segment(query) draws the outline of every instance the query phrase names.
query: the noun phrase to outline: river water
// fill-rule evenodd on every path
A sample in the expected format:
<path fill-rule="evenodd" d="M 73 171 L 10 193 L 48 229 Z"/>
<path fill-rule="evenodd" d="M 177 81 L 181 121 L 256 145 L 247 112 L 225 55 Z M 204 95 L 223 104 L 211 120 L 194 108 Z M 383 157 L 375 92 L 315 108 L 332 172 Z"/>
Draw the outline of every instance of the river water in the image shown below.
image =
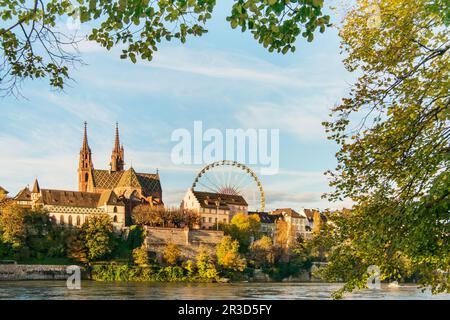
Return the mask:
<path fill-rule="evenodd" d="M 96 282 L 82 281 L 80 290 L 68 290 L 64 281 L 0 281 L 0 299 L 12 299 L 17 300 L 38 299 L 53 300 L 108 299 L 146 299 L 150 300 L 187 299 L 228 299 L 232 300 L 251 299 L 330 299 L 331 293 L 339 288 L 340 284 L 310 283 L 235 283 L 231 284 L 175 283 L 124 283 Z M 391 288 L 384 284 L 380 290 L 365 290 L 346 295 L 344 299 L 443 299 L 450 300 L 450 294 L 432 295 L 428 292 L 423 292 L 413 285 L 401 285 L 396 288 Z"/>

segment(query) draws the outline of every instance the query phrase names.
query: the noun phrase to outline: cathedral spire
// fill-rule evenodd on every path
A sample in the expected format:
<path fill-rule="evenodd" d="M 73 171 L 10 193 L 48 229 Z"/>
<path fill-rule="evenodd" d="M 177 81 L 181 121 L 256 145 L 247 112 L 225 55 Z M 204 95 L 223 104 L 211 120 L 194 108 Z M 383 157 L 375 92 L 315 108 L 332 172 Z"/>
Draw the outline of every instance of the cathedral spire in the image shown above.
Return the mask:
<path fill-rule="evenodd" d="M 79 191 L 84 191 L 84 192 L 88 191 L 91 183 L 92 177 L 92 173 L 93 167 L 91 150 L 88 144 L 87 131 L 87 122 L 84 122 L 84 130 L 82 147 L 80 151 L 79 161 L 78 174 L 78 181 Z"/>
<path fill-rule="evenodd" d="M 116 122 L 115 140 L 114 152 L 120 152 L 120 144 L 119 135 L 118 122 Z"/>
<path fill-rule="evenodd" d="M 83 137 L 82 150 L 85 151 L 90 150 L 89 148 L 87 134 L 87 123 L 85 120 L 84 125 L 84 133 Z"/>
<path fill-rule="evenodd" d="M 124 169 L 124 151 L 123 144 L 121 147 L 120 142 L 118 124 L 116 121 L 115 136 L 115 142 L 111 157 L 111 162 L 110 164 L 112 172 L 121 171 L 125 170 Z"/>

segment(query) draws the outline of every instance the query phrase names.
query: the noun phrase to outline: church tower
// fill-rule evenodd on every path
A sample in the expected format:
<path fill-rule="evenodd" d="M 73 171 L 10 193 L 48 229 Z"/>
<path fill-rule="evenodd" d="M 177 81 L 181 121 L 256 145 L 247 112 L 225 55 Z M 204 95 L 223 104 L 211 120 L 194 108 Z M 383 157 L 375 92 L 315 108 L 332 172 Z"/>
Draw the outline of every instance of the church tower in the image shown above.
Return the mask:
<path fill-rule="evenodd" d="M 91 191 L 88 186 L 92 185 L 92 174 L 93 166 L 91 150 L 88 144 L 87 133 L 87 121 L 84 124 L 84 131 L 83 142 L 82 147 L 80 151 L 79 163 L 78 172 L 78 190 L 84 192 Z"/>
<path fill-rule="evenodd" d="M 31 198 L 33 202 L 35 202 L 39 199 L 40 195 L 40 187 L 37 178 L 36 178 L 34 182 L 33 188 L 31 192 Z"/>
<path fill-rule="evenodd" d="M 114 148 L 112 152 L 110 165 L 111 167 L 111 172 L 123 171 L 124 169 L 124 151 L 123 144 L 121 147 L 119 137 L 118 123 L 116 123 L 115 142 Z"/>

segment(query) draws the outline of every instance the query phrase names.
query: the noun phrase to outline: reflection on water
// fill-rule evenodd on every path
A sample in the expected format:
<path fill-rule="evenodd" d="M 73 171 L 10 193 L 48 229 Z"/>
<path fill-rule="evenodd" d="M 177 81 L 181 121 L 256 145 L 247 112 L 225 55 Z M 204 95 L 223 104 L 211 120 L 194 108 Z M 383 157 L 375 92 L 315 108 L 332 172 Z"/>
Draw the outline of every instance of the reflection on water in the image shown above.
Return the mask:
<path fill-rule="evenodd" d="M 340 284 L 308 283 L 245 283 L 223 284 L 181 283 L 114 283 L 83 281 L 81 290 L 68 290 L 63 281 L 19 281 L 17 282 L 0 282 L 0 299 L 43 299 L 47 300 L 80 299 L 144 299 L 153 300 L 162 299 L 166 300 L 171 299 L 275 299 L 329 299 L 332 292 L 340 288 Z M 450 294 L 445 294 L 433 296 L 428 292 L 424 292 L 411 285 L 406 285 L 395 288 L 389 288 L 383 285 L 381 290 L 364 290 L 345 296 L 346 299 L 445 299 L 450 300 Z"/>

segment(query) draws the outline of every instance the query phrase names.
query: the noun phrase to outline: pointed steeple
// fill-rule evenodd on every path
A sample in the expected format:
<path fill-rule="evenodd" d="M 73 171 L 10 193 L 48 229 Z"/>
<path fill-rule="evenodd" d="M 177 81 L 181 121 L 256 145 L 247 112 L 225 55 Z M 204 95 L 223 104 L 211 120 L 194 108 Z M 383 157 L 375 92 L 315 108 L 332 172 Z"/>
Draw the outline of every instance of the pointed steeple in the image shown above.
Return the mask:
<path fill-rule="evenodd" d="M 78 182 L 79 188 L 78 186 L 79 191 L 85 192 L 89 190 L 89 186 L 92 179 L 92 172 L 93 168 L 92 155 L 91 150 L 88 144 L 87 131 L 87 122 L 84 122 L 84 131 L 83 138 L 82 147 L 80 151 L 79 161 L 78 174 Z"/>
<path fill-rule="evenodd" d="M 88 146 L 87 129 L 87 123 L 85 120 L 84 125 L 84 133 L 83 137 L 82 150 L 85 151 L 89 150 L 90 152 L 89 144 Z"/>
<path fill-rule="evenodd" d="M 120 148 L 119 131 L 118 126 L 118 122 L 116 122 L 115 140 L 114 150 L 112 151 L 116 152 L 120 152 L 121 148 Z"/>
<path fill-rule="evenodd" d="M 111 164 L 110 162 L 111 170 L 112 172 L 121 171 L 125 170 L 124 169 L 124 151 L 123 144 L 121 147 L 120 142 L 118 124 L 116 121 L 115 136 L 115 141 L 114 146 L 111 157 Z"/>
<path fill-rule="evenodd" d="M 40 193 L 40 188 L 37 178 L 36 178 L 34 182 L 34 187 L 33 185 L 32 193 Z"/>

